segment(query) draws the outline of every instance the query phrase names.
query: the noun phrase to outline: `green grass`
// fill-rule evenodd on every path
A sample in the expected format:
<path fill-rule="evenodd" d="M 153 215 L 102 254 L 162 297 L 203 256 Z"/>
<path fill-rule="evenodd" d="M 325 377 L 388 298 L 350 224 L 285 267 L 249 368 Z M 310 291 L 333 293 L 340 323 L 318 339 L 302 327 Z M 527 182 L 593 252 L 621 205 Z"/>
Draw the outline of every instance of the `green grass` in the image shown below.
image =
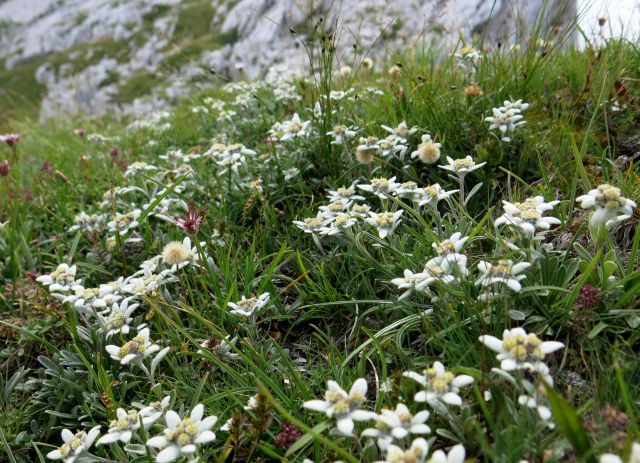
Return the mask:
<path fill-rule="evenodd" d="M 402 401 L 413 412 L 430 409 L 431 449 L 447 449 L 460 442 L 474 461 L 594 461 L 605 451 L 623 455 L 637 439 L 640 367 L 637 360 L 640 288 L 638 214 L 596 239 L 589 232 L 589 215 L 575 205 L 575 198 L 604 182 L 621 188 L 623 197 L 638 199 L 640 187 L 637 167 L 628 160 L 640 147 L 631 135 L 640 129 L 640 55 L 636 45 L 613 41 L 605 49 L 483 54 L 474 80 L 484 94 L 474 97 L 464 95 L 471 78 L 450 58 L 429 50 L 412 58 L 400 54 L 388 62 L 404 65 L 398 77 L 388 74 L 389 64 L 378 62 L 374 72 L 361 69 L 350 79 L 332 78 L 319 44 L 313 43 L 313 56 L 325 61 L 323 81 L 308 78 L 287 91 L 300 99 L 278 100 L 268 87 L 231 92 L 215 87 L 182 102 L 171 111 L 169 130 L 127 129 L 128 122 L 114 119 L 58 121 L 43 125 L 17 121 L 7 128 L 24 134 L 18 147 L 19 169 L 8 147 L 0 146 L 11 163 L 10 175 L 0 182 L 5 201 L 0 204 L 0 222 L 11 221 L 0 234 L 1 336 L 7 341 L 1 351 L 0 440 L 10 461 L 31 462 L 61 445 L 60 429 L 107 428 L 118 407 L 129 409 L 171 396 L 171 408 L 182 413 L 202 402 L 208 415 L 218 415 L 215 440 L 199 449 L 201 461 L 378 461 L 385 456 L 370 439 L 333 436 L 329 431 L 336 421 L 301 407 L 304 401 L 323 397 L 329 379 L 347 388 L 359 377 L 369 384 L 364 408 L 378 412 Z M 210 258 L 177 271 L 177 280 L 140 298 L 132 327 L 147 322 L 155 342 L 171 350 L 157 368 L 154 385 L 136 366 L 121 366 L 106 353 L 105 344 L 121 345 L 131 337 L 117 334 L 107 340 L 90 317 L 55 299 L 33 277 L 51 272 L 60 262 L 75 263 L 87 288 L 132 275 L 143 261 L 163 253 L 168 242 L 184 240 L 184 232 L 158 215 L 146 215 L 146 204 L 159 200 L 161 187 L 176 187 L 167 197 L 207 208 L 205 223 L 192 238 Z M 315 216 L 330 190 L 380 177 L 459 188 L 437 164 L 469 155 L 486 165 L 465 177 L 466 193 L 482 184 L 463 208 L 456 193 L 435 210 L 407 201 L 364 194 L 373 210 L 403 210 L 402 222 L 390 237 L 380 238 L 374 227 L 359 222 L 351 233 L 321 238 L 322 248 L 291 222 Z M 565 348 L 545 357 L 555 384 L 551 392 L 539 381 L 540 400 L 551 408 L 555 428 L 548 427 L 534 410 L 517 404 L 525 379 L 536 382 L 531 373 L 517 372 L 513 384 L 490 370 L 500 364 L 478 338 L 521 325 L 544 341 L 561 341 Z M 418 273 L 435 254 L 431 244 L 458 231 L 470 238 L 465 247 L 470 275 L 432 288 L 437 301 L 422 293 L 399 299 L 403 292 L 390 282 L 408 269 Z M 387 137 L 381 125 L 395 127 L 402 121 L 421 130 L 408 138 L 405 159 L 376 157 L 371 165 L 360 165 L 354 157 L 358 138 L 337 146 L 324 134 L 338 124 L 358 125 L 360 136 Z M 544 238 L 553 248 L 533 244 L 495 221 L 503 212 L 501 200 L 515 202 L 534 195 L 561 202 L 544 215 L 561 219 Z M 421 386 L 401 373 L 421 370 L 438 360 L 455 373 L 473 376 L 474 384 L 460 390 L 464 405 L 448 410 L 413 401 Z M 203 154 L 216 142 L 241 143 L 257 152 L 236 175 L 224 174 L 213 158 L 192 159 L 193 177 L 185 178 L 160 157 L 173 149 Z M 480 300 L 478 261 L 496 262 L 502 258 L 532 262 L 519 291 L 489 303 Z M 79 212 L 110 214 L 141 208 L 140 226 L 112 242 L 113 232 L 67 232 Z M 209 1 L 186 3 L 177 30 L 184 56 L 211 40 Z M 483 119 L 505 100 L 521 98 L 530 105 L 508 144 Z M 274 123 L 291 119 L 293 112 L 312 122 L 313 136 L 290 143 L 274 144 L 266 136 Z M 253 323 L 230 313 L 230 302 L 269 292 L 271 300 Z M 126 81 L 116 101 L 127 102 L 161 84 L 162 77 L 140 72 Z M 409 157 L 425 132 L 442 144 L 443 158 L 434 166 Z M 358 88 L 358 98 L 331 103 L 319 117 L 309 109 L 331 91 L 351 87 Z M 230 121 L 192 111 L 192 107 L 206 105 L 207 97 L 222 101 L 237 114 Z M 199 346 L 206 338 L 218 342 L 226 336 L 238 337 L 233 361 Z M 126 459 L 124 445 L 98 446 L 96 454 L 114 461 L 151 462 L 147 455 Z M 305 435 L 288 451 L 281 446 L 284 420 L 291 422 Z M 125 165 L 138 161 L 154 164 L 159 170 L 124 176 Z M 104 192 L 115 186 L 136 187 L 100 207 Z M 601 299 L 581 307 L 583 285 L 590 284 Z M 73 134 L 77 127 L 110 138 L 100 143 Z M 234 106 L 237 95 L 254 95 L 250 106 Z M 260 391 L 257 409 L 243 410 L 249 398 Z M 283 173 L 294 166 L 301 172 L 288 181 Z M 181 207 L 172 206 L 165 216 L 182 215 Z M 161 425 L 146 428 L 145 435 L 158 435 Z M 361 89 L 372 86 L 385 93 L 375 96 Z M 231 434 L 218 430 L 231 417 Z M 624 109 L 611 111 L 613 96 Z M 41 170 L 46 160 L 54 172 Z"/>
<path fill-rule="evenodd" d="M 4 62 L 0 62 L 0 96 L 3 101 L 2 111 L 0 114 L 0 127 L 7 127 L 10 120 L 19 120 L 28 117 L 37 117 L 38 112 L 42 95 L 46 88 L 35 80 L 35 71 L 45 62 L 41 59 L 33 59 L 13 69 L 5 69 Z"/>

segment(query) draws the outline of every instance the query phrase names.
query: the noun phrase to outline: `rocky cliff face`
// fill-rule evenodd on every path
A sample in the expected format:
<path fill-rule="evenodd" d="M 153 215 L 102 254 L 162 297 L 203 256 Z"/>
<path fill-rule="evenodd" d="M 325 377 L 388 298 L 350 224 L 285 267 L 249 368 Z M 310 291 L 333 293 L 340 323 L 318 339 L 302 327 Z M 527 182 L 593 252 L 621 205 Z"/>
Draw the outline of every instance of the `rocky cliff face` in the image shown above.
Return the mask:
<path fill-rule="evenodd" d="M 29 8 L 24 7 L 24 0 L 0 0 L 0 48 L 0 63 L 5 68 L 0 75 L 0 96 L 12 92 L 11 79 L 28 63 L 42 94 L 41 117 L 70 113 L 100 114 L 107 112 L 135 113 L 160 105 L 211 80 L 208 69 L 235 77 L 242 76 L 257 77 L 273 63 L 284 63 L 293 68 L 302 68 L 307 62 L 304 44 L 317 27 L 334 28 L 338 31 L 336 58 L 343 64 L 358 62 L 365 56 L 378 57 L 399 50 L 414 50 L 428 44 L 453 47 L 461 37 L 468 39 L 474 34 L 484 36 L 492 43 L 524 41 L 528 37 L 544 4 L 548 4 L 545 10 L 543 29 L 561 31 L 572 22 L 576 12 L 575 0 L 393 0 L 238 0 L 29 0 Z"/>

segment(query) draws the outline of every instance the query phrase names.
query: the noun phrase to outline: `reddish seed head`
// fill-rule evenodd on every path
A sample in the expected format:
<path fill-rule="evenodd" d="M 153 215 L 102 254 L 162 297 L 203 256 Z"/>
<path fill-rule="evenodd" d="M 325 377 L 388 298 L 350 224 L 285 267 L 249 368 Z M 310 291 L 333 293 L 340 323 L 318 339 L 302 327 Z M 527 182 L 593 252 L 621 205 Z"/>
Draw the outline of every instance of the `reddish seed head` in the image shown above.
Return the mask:
<path fill-rule="evenodd" d="M 176 217 L 176 222 L 179 227 L 189 234 L 195 234 L 199 229 L 202 223 L 207 210 L 206 208 L 201 209 L 197 209 L 194 203 L 190 203 L 188 210 L 184 214 L 184 218 Z"/>
<path fill-rule="evenodd" d="M 41 169 L 41 170 L 47 173 L 53 173 L 54 171 L 54 169 L 52 165 L 47 161 L 46 161 L 42 164 Z"/>
<path fill-rule="evenodd" d="M 1 164 L 0 162 L 0 176 L 1 176 L 5 177 L 9 175 L 10 166 L 8 160 L 4 160 Z"/>
<path fill-rule="evenodd" d="M 291 424 L 285 421 L 282 428 L 282 432 L 278 434 L 275 438 L 275 444 L 279 447 L 285 449 L 289 448 L 293 444 L 302 437 L 302 432 L 297 428 Z"/>
<path fill-rule="evenodd" d="M 4 141 L 7 145 L 13 148 L 17 145 L 20 140 L 20 134 L 14 133 L 10 134 L 0 135 L 0 141 Z"/>
<path fill-rule="evenodd" d="M 81 138 L 84 138 L 86 134 L 85 130 L 84 130 L 80 128 L 76 128 L 78 129 L 74 129 L 74 133 Z"/>
<path fill-rule="evenodd" d="M 112 147 L 109 152 L 109 153 L 112 157 L 116 157 L 119 156 L 120 152 L 120 149 L 117 147 Z"/>
<path fill-rule="evenodd" d="M 579 294 L 577 295 L 575 303 L 575 307 L 581 309 L 593 309 L 597 307 L 602 301 L 603 297 L 600 293 L 599 289 L 592 286 L 586 283 L 580 290 Z"/>

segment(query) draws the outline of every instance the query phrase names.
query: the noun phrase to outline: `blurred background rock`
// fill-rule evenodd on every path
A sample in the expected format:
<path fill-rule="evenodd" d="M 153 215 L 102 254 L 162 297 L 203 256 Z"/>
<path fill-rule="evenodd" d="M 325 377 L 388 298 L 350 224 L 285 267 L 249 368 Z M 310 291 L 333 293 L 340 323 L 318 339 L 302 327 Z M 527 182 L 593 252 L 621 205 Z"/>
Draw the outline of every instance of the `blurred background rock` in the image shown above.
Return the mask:
<path fill-rule="evenodd" d="M 309 62 L 304 45 L 320 29 L 335 26 L 338 32 L 336 56 L 337 64 L 355 65 L 366 55 L 377 62 L 398 52 L 412 53 L 428 45 L 450 49 L 463 42 L 480 41 L 488 48 L 526 44 L 532 35 L 556 42 L 583 45 L 588 41 L 596 44 L 606 36 L 623 34 L 636 39 L 640 25 L 640 0 L 420 0 L 212 0 L 0 0 L 0 127 L 10 119 L 25 116 L 48 117 L 66 115 L 136 114 L 167 105 L 178 96 L 183 96 L 203 85 L 212 85 L 211 69 L 224 78 L 260 77 L 273 63 L 283 63 L 292 68 L 302 68 Z"/>

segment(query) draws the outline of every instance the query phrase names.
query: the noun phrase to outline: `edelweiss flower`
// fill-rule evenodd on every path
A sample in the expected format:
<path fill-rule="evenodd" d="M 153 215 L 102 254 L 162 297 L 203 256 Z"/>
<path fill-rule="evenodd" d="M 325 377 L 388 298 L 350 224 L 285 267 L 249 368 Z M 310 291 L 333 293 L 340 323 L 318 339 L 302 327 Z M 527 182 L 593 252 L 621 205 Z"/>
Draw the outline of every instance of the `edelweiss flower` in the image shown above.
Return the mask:
<path fill-rule="evenodd" d="M 460 232 L 455 232 L 450 238 L 438 243 L 436 242 L 432 243 L 432 246 L 439 256 L 434 260 L 440 264 L 446 261 L 448 265 L 457 267 L 458 272 L 463 276 L 467 274 L 467 269 L 466 267 L 467 259 L 466 255 L 459 253 L 469 238 L 470 237 L 462 237 Z"/>
<path fill-rule="evenodd" d="M 105 313 L 98 315 L 98 320 L 101 326 L 101 329 L 106 332 L 106 337 L 107 339 L 113 335 L 120 334 L 127 335 L 130 330 L 130 325 L 133 321 L 132 314 L 139 306 L 138 302 L 129 306 L 129 302 L 133 299 L 130 297 L 121 301 L 119 306 L 117 302 L 113 304 L 111 309 Z"/>
<path fill-rule="evenodd" d="M 131 176 L 141 172 L 146 172 L 150 171 L 157 170 L 157 167 L 148 164 L 144 162 L 134 162 L 128 166 L 124 174 L 125 178 Z"/>
<path fill-rule="evenodd" d="M 142 419 L 142 425 L 145 427 L 154 422 L 148 417 L 143 417 L 135 410 L 126 411 L 119 407 L 116 412 L 116 420 L 112 420 L 109 426 L 108 433 L 103 436 L 97 441 L 96 445 L 108 444 L 120 441 L 124 443 L 129 443 L 131 439 L 141 426 L 140 420 Z"/>
<path fill-rule="evenodd" d="M 504 284 L 512 290 L 516 292 L 521 291 L 522 287 L 520 281 L 526 278 L 526 275 L 517 275 L 531 266 L 529 262 L 523 262 L 515 264 L 510 260 L 506 259 L 499 261 L 497 265 L 482 261 L 478 265 L 478 269 L 482 274 L 476 282 L 477 285 L 480 284 L 485 287 L 492 286 L 499 284 Z"/>
<path fill-rule="evenodd" d="M 191 247 L 191 240 L 189 237 L 185 237 L 182 242 L 174 241 L 167 244 L 163 250 L 162 255 L 164 263 L 174 272 L 185 267 L 186 266 L 199 260 L 199 255 L 196 247 Z M 206 245 L 202 241 L 201 246 Z"/>
<path fill-rule="evenodd" d="M 515 130 L 515 128 L 526 123 L 526 122 L 520 120 L 524 118 L 520 113 L 520 109 L 513 108 L 507 109 L 503 107 L 498 108 L 493 108 L 493 117 L 486 117 L 484 120 L 491 123 L 489 129 L 492 130 L 497 128 L 501 132 L 503 141 L 508 142 L 511 140 L 506 134 Z"/>
<path fill-rule="evenodd" d="M 422 135 L 422 143 L 418 145 L 416 151 L 412 152 L 411 157 L 412 159 L 417 157 L 421 161 L 426 164 L 434 164 L 440 158 L 441 152 L 440 153 L 441 144 L 433 142 L 429 134 Z"/>
<path fill-rule="evenodd" d="M 395 285 L 400 289 L 404 289 L 406 290 L 399 298 L 399 300 L 405 299 L 407 297 L 412 293 L 412 291 L 417 289 L 416 286 L 417 283 L 427 278 L 427 275 L 424 273 L 414 273 L 410 270 L 406 269 L 405 268 L 403 277 L 392 279 L 391 283 Z"/>
<path fill-rule="evenodd" d="M 433 453 L 427 463 L 465 463 L 466 452 L 464 447 L 461 443 L 451 448 L 447 454 L 442 450 L 438 450 Z"/>
<path fill-rule="evenodd" d="M 523 369 L 529 371 L 541 373 L 547 378 L 549 370 L 543 360 L 547 354 L 551 353 L 563 348 L 565 344 L 555 341 L 549 341 L 543 342 L 533 333 L 528 334 L 523 328 L 515 328 L 503 331 L 503 340 L 485 334 L 478 339 L 493 351 L 498 352 L 497 359 L 501 361 L 501 368 L 505 371 L 511 371 Z"/>
<path fill-rule="evenodd" d="M 458 66 L 468 71 L 474 72 L 477 66 L 482 58 L 481 52 L 476 49 L 471 45 L 464 45 L 458 53 L 457 51 L 454 55 L 458 61 Z"/>
<path fill-rule="evenodd" d="M 39 282 L 48 287 L 50 292 L 66 292 L 70 290 L 72 286 L 80 284 L 82 280 L 76 280 L 75 278 L 77 269 L 76 265 L 70 266 L 64 263 L 59 265 L 54 271 L 47 275 L 42 275 L 36 278 L 36 281 Z"/>
<path fill-rule="evenodd" d="M 330 190 L 329 192 L 329 200 L 333 202 L 337 200 L 350 201 L 364 200 L 365 198 L 363 196 L 357 195 L 354 186 L 347 187 L 349 188 L 341 187 L 334 191 Z"/>
<path fill-rule="evenodd" d="M 552 209 L 559 201 L 544 202 L 543 196 L 538 196 L 531 198 L 527 198 L 523 203 L 512 203 L 502 200 L 505 213 L 495 221 L 495 226 L 506 224 L 519 227 L 529 236 L 533 236 L 536 229 L 547 230 L 554 224 L 561 224 L 560 220 L 554 217 L 543 217 L 544 212 Z"/>
<path fill-rule="evenodd" d="M 337 125 L 329 132 L 326 134 L 334 139 L 329 144 L 336 145 L 341 145 L 347 140 L 354 137 L 356 135 L 356 131 L 350 129 L 345 125 Z"/>
<path fill-rule="evenodd" d="M 121 296 L 113 293 L 105 294 L 101 297 L 100 294 L 100 288 L 86 288 L 81 285 L 75 285 L 71 288 L 74 293 L 66 296 L 61 299 L 62 303 L 70 302 L 74 308 L 83 312 L 89 315 L 94 315 L 96 308 L 104 308 L 111 304 L 118 302 L 121 298 Z"/>
<path fill-rule="evenodd" d="M 269 132 L 271 137 L 281 142 L 289 141 L 298 138 L 306 138 L 310 133 L 310 121 L 302 121 L 297 113 L 295 113 L 290 121 L 286 121 L 282 123 L 276 123 Z"/>
<path fill-rule="evenodd" d="M 387 157 L 398 154 L 399 158 L 403 160 L 408 147 L 401 142 L 402 139 L 391 135 L 386 138 L 379 141 L 378 146 L 380 153 L 383 157 Z"/>
<path fill-rule="evenodd" d="M 380 238 L 383 239 L 395 230 L 399 224 L 400 218 L 404 212 L 402 209 L 395 212 L 381 212 L 379 213 L 369 212 L 370 217 L 365 219 L 366 222 L 377 228 Z"/>
<path fill-rule="evenodd" d="M 357 409 L 366 401 L 367 383 L 363 377 L 355 381 L 348 394 L 333 380 L 327 381 L 328 389 L 325 394 L 325 400 L 313 400 L 304 402 L 303 407 L 311 410 L 325 413 L 330 418 L 336 418 L 336 424 L 340 433 L 346 436 L 351 436 L 354 428 L 354 421 L 367 421 L 373 418 L 372 412 Z"/>
<path fill-rule="evenodd" d="M 460 190 L 454 190 L 446 191 L 442 189 L 440 185 L 436 183 L 430 186 L 424 187 L 424 193 L 421 200 L 419 202 L 419 206 L 428 205 L 436 207 L 438 202 L 443 199 L 447 198 Z"/>
<path fill-rule="evenodd" d="M 135 210 L 124 214 L 116 213 L 111 221 L 107 223 L 110 232 L 118 232 L 120 236 L 124 235 L 130 230 L 138 226 L 139 224 L 138 219 L 141 214 L 140 208 Z"/>
<path fill-rule="evenodd" d="M 425 196 L 425 192 L 424 188 L 419 187 L 416 183 L 412 181 L 408 181 L 401 184 L 394 192 L 396 196 L 410 199 L 411 201 L 418 202 Z"/>
<path fill-rule="evenodd" d="M 428 455 L 428 442 L 422 438 L 417 438 L 412 443 L 409 449 L 405 450 L 395 445 L 388 445 L 386 456 L 384 462 L 391 463 L 424 463 Z"/>
<path fill-rule="evenodd" d="M 177 413 L 172 410 L 167 411 L 165 418 L 167 427 L 164 431 L 164 435 L 153 437 L 146 442 L 146 446 L 163 449 L 157 454 L 155 462 L 162 463 L 170 462 L 182 457 L 187 457 L 190 463 L 199 460 L 195 454 L 198 445 L 207 443 L 215 440 L 215 435 L 210 429 L 214 426 L 217 421 L 217 416 L 210 416 L 203 419 L 204 409 L 204 405 L 199 404 L 194 407 L 189 416 L 181 419 Z"/>
<path fill-rule="evenodd" d="M 413 399 L 417 402 L 428 402 L 432 407 L 439 402 L 445 404 L 458 406 L 462 405 L 462 400 L 458 393 L 461 388 L 470 385 L 474 381 L 472 377 L 467 375 L 460 375 L 456 376 L 445 368 L 442 363 L 436 361 L 431 368 L 425 369 L 423 375 L 413 372 L 404 372 L 403 376 L 410 378 L 414 380 L 426 388 L 426 390 L 418 392 Z"/>
<path fill-rule="evenodd" d="M 150 374 L 143 362 L 144 360 L 160 350 L 160 347 L 152 342 L 149 337 L 150 335 L 149 328 L 143 328 L 138 332 L 137 336 L 120 347 L 113 345 L 107 345 L 105 348 L 110 355 L 112 359 L 117 361 L 124 365 L 132 363 L 139 367 L 148 374 Z M 168 346 L 156 355 L 152 362 L 151 366 L 150 375 L 153 376 L 155 369 L 164 356 L 170 351 Z"/>
<path fill-rule="evenodd" d="M 408 137 L 414 134 L 418 131 L 418 127 L 414 126 L 410 128 L 407 125 L 405 121 L 401 121 L 396 128 L 392 128 L 385 125 L 381 125 L 381 128 L 390 133 L 391 133 L 394 138 L 403 143 L 405 143 Z"/>
<path fill-rule="evenodd" d="M 324 206 L 320 206 L 319 210 L 321 211 L 323 217 L 328 219 L 332 219 L 339 214 L 349 209 L 350 203 L 351 202 L 338 199 Z"/>
<path fill-rule="evenodd" d="M 448 164 L 446 165 L 441 165 L 437 167 L 453 172 L 456 175 L 461 179 L 462 179 L 469 173 L 480 168 L 486 164 L 486 162 L 478 163 L 477 165 L 471 156 L 467 156 L 461 159 L 454 159 L 448 156 L 446 157 Z"/>
<path fill-rule="evenodd" d="M 523 103 L 523 99 L 518 99 L 520 100 L 513 101 L 505 100 L 503 104 L 503 108 L 507 110 L 515 110 L 519 112 L 526 110 L 530 105 L 527 103 Z"/>
<path fill-rule="evenodd" d="M 366 165 L 372 163 L 375 152 L 379 151 L 378 140 L 376 137 L 370 136 L 366 138 L 361 137 L 359 141 L 360 145 L 356 149 L 356 157 L 359 162 Z"/>
<path fill-rule="evenodd" d="M 226 337 L 220 340 L 216 338 L 211 338 L 204 341 L 200 344 L 201 347 L 220 359 L 229 360 L 236 360 L 241 357 L 233 348 L 238 339 L 238 336 L 231 339 L 229 334 Z M 204 350 L 198 350 L 197 353 L 202 354 Z"/>
<path fill-rule="evenodd" d="M 595 189 L 591 190 L 585 195 L 576 198 L 576 201 L 581 203 L 580 207 L 584 209 L 596 208 L 592 215 L 590 223 L 592 228 L 599 228 L 603 223 L 607 228 L 617 222 L 630 218 L 637 204 L 632 200 L 622 197 L 620 189 L 607 184 L 602 184 Z"/>
<path fill-rule="evenodd" d="M 150 423 L 154 423 L 163 415 L 164 411 L 168 406 L 170 402 L 170 396 L 166 396 L 160 401 L 153 402 L 147 406 L 142 408 L 139 412 L 139 416 L 147 418 L 150 420 Z"/>
<path fill-rule="evenodd" d="M 64 429 L 61 434 L 64 444 L 59 448 L 48 453 L 47 458 L 54 460 L 62 460 L 66 463 L 80 463 L 94 461 L 93 457 L 88 454 L 88 451 L 100 432 L 100 426 L 96 426 L 88 432 L 80 431 L 74 434 L 68 429 Z"/>
<path fill-rule="evenodd" d="M 319 234 L 324 235 L 330 236 L 338 234 L 357 223 L 357 219 L 345 213 L 340 213 L 332 217 L 332 222 L 329 222 L 328 226 L 325 226 Z"/>
<path fill-rule="evenodd" d="M 74 232 L 80 230 L 90 233 L 94 233 L 102 230 L 105 217 L 104 215 L 93 214 L 89 215 L 82 211 L 73 218 L 74 225 L 69 228 L 69 232 Z"/>
<path fill-rule="evenodd" d="M 123 288 L 124 293 L 136 296 L 143 296 L 152 293 L 157 290 L 158 287 L 171 282 L 177 281 L 177 278 L 172 275 L 170 269 L 164 270 L 158 274 L 153 274 L 148 268 L 144 268 L 132 276 L 126 279 Z"/>
<path fill-rule="evenodd" d="M 253 317 L 261 309 L 267 305 L 270 299 L 270 294 L 266 292 L 257 297 L 253 296 L 248 299 L 243 295 L 241 300 L 236 303 L 229 302 L 228 306 L 232 308 L 230 312 L 232 314 L 245 317 Z"/>
<path fill-rule="evenodd" d="M 374 194 L 380 198 L 385 199 L 389 195 L 393 193 L 401 184 L 395 183 L 396 177 L 393 177 L 389 179 L 383 178 L 375 178 L 371 179 L 370 184 L 365 184 L 357 185 L 357 187 L 364 191 L 366 191 Z"/>
<path fill-rule="evenodd" d="M 356 218 L 360 219 L 364 219 L 369 213 L 371 209 L 370 205 L 364 204 L 353 204 L 350 211 L 351 215 Z"/>
<path fill-rule="evenodd" d="M 292 221 L 295 225 L 306 233 L 317 233 L 321 232 L 327 220 L 325 216 L 319 213 L 317 217 L 306 218 L 302 221 Z"/>
<path fill-rule="evenodd" d="M 431 414 L 427 411 L 421 411 L 414 415 L 411 414 L 405 404 L 398 403 L 395 410 L 382 409 L 380 414 L 374 416 L 373 419 L 376 423 L 374 428 L 369 428 L 364 430 L 361 435 L 369 437 L 376 437 L 378 446 L 382 451 L 386 450 L 394 439 L 400 440 L 406 437 L 410 434 L 427 434 L 431 432 L 430 428 L 425 423 Z"/>
<path fill-rule="evenodd" d="M 429 286 L 436 282 L 450 283 L 454 281 L 455 277 L 450 274 L 451 270 L 448 260 L 433 258 L 428 261 L 425 265 L 424 271 L 419 275 L 423 275 L 423 277 L 417 280 L 415 286 L 417 291 L 424 291 Z"/>

